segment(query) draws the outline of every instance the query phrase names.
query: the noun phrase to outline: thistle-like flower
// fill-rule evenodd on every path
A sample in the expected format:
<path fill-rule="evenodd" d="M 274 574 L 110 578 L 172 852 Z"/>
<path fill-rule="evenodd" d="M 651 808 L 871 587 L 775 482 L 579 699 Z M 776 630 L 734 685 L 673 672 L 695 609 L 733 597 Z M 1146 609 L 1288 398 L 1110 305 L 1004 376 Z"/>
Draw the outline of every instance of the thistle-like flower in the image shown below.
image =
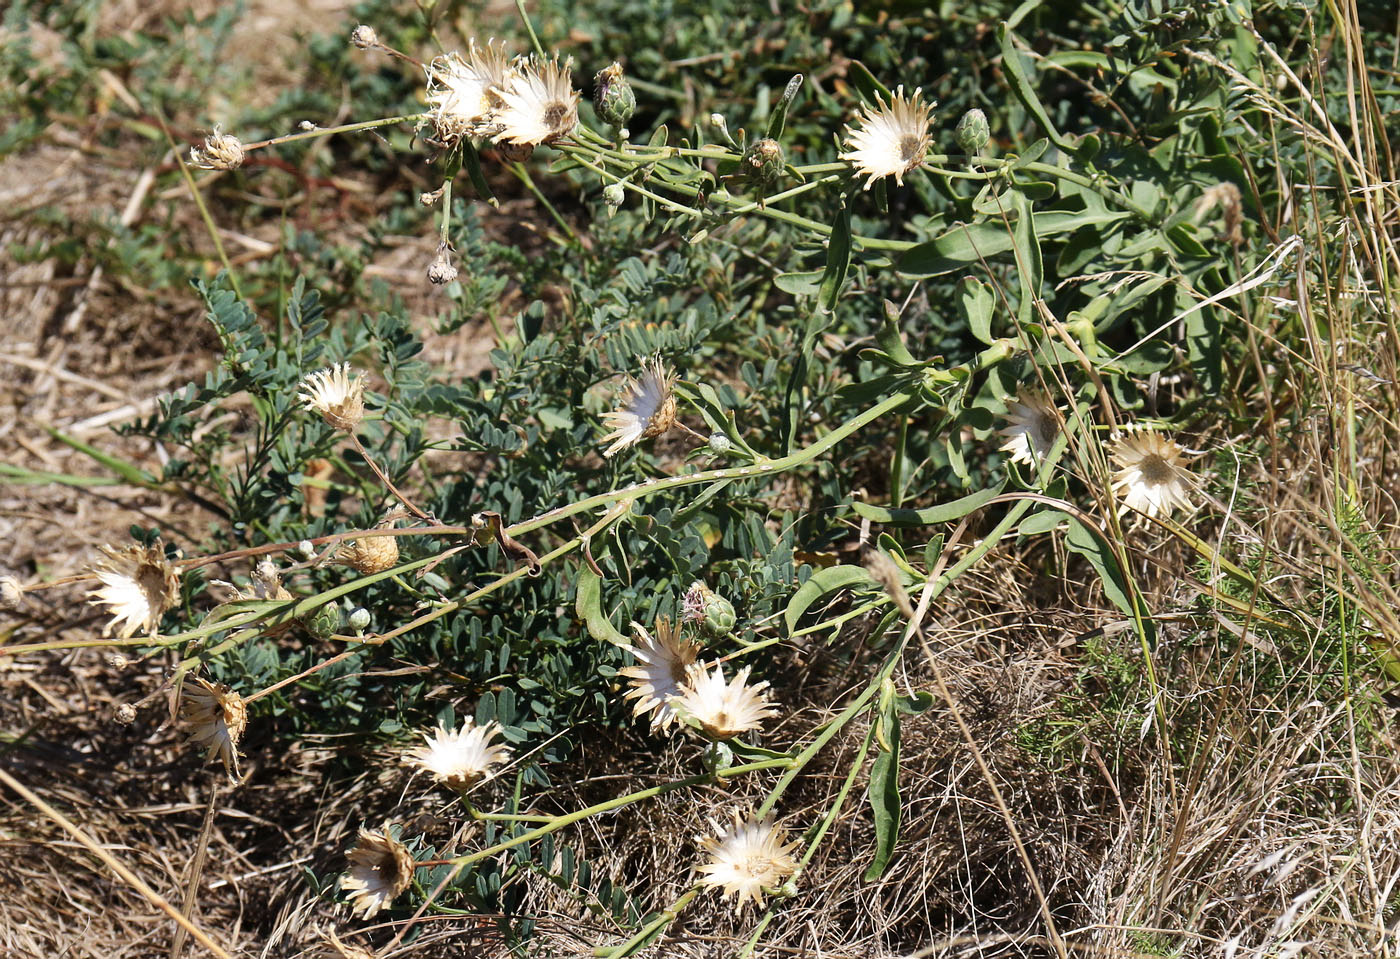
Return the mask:
<path fill-rule="evenodd" d="M 784 831 L 766 817 L 743 816 L 736 811 L 732 827 L 725 828 L 713 823 L 717 835 L 697 838 L 709 861 L 698 867 L 703 885 L 721 888 L 724 899 L 734 896 L 736 912 L 740 912 L 749 900 L 761 906 L 765 894 L 783 885 L 799 868 L 793 853 L 800 844 L 795 841 L 787 844 Z"/>
<path fill-rule="evenodd" d="M 1041 463 L 1059 437 L 1062 429 L 1062 420 L 1058 410 L 1043 390 L 1019 388 L 1016 400 L 1008 400 L 1008 425 L 998 432 L 1007 440 L 999 449 L 1010 454 L 1010 460 L 1036 467 Z"/>
<path fill-rule="evenodd" d="M 388 905 L 410 885 L 414 869 L 414 860 L 405 846 L 390 836 L 387 824 L 380 832 L 374 832 L 361 827 L 357 844 L 347 855 L 349 869 L 339 882 L 340 889 L 350 891 L 351 913 L 362 912 L 364 919 L 369 919 Z"/>
<path fill-rule="evenodd" d="M 492 40 L 480 49 L 473 38 L 466 58 L 455 52 L 436 57 L 426 68 L 427 77 L 426 100 L 432 108 L 429 115 L 438 139 L 449 147 L 456 146 L 463 138 L 489 136 L 497 130 L 496 114 L 504 104 L 502 93 L 516 73 L 504 48 L 495 46 Z"/>
<path fill-rule="evenodd" d="M 688 666 L 686 680 L 681 689 L 681 694 L 669 701 L 682 721 L 697 726 L 712 739 L 725 740 L 759 728 L 763 720 L 780 715 L 761 695 L 769 685 L 766 681 L 752 686 L 747 685 L 750 667 L 742 668 L 730 682 L 726 683 L 722 664 L 716 663 L 711 673 L 701 664 Z"/>
<path fill-rule="evenodd" d="M 496 135 L 500 142 L 517 146 L 535 146 L 553 142 L 571 133 L 577 124 L 577 106 L 581 94 L 573 88 L 570 67 L 555 60 L 541 61 L 532 59 L 523 62 L 518 71 L 505 86 L 501 94 L 503 104 L 496 116 L 499 131 Z"/>
<path fill-rule="evenodd" d="M 651 713 L 651 725 L 654 730 L 664 730 L 677 720 L 676 714 L 670 703 L 672 698 L 680 695 L 690 666 L 695 662 L 701 646 L 698 642 L 682 639 L 679 631 L 666 617 L 657 617 L 654 637 L 638 624 L 632 624 L 638 641 L 623 648 L 633 655 L 638 664 L 618 671 L 630 680 L 631 688 L 625 695 L 625 699 L 634 699 L 633 714 L 636 718 Z"/>
<path fill-rule="evenodd" d="M 320 414 L 326 423 L 335 428 L 350 432 L 357 428 L 364 415 L 363 393 L 364 383 L 362 375 L 357 372 L 352 375 L 349 363 L 344 363 L 306 375 L 300 385 L 299 398 L 307 408 Z"/>
<path fill-rule="evenodd" d="M 106 546 L 99 547 L 107 558 L 93 567 L 91 571 L 103 585 L 90 593 L 90 603 L 108 605 L 113 619 L 104 629 L 104 635 L 110 635 L 115 628 L 122 624 L 118 633 L 122 639 L 129 639 L 139 628 L 154 636 L 165 611 L 174 606 L 179 597 L 179 574 L 166 559 L 163 547 L 158 539 L 150 546 L 131 545 L 122 549 Z"/>
<path fill-rule="evenodd" d="M 189 163 L 196 168 L 211 170 L 234 170 L 243 164 L 245 156 L 245 150 L 240 140 L 234 136 L 223 134 L 216 126 L 212 133 L 205 138 L 201 147 L 191 147 L 189 154 Z"/>
<path fill-rule="evenodd" d="M 191 727 L 188 741 L 207 748 L 206 761 L 218 755 L 231 779 L 238 776 L 238 743 L 246 727 L 247 721 L 246 707 L 240 695 L 225 685 L 212 683 L 197 677 L 187 681 L 182 687 L 179 706 L 181 719 Z"/>
<path fill-rule="evenodd" d="M 424 733 L 426 745 L 407 751 L 404 761 L 432 772 L 436 779 L 455 791 L 462 791 L 492 776 L 494 767 L 509 761 L 510 749 L 502 744 L 492 744 L 491 740 L 503 733 L 500 724 L 493 721 L 480 726 L 475 725 L 469 717 L 460 729 L 448 730 L 439 724 L 434 734 Z"/>
<path fill-rule="evenodd" d="M 1120 500 L 1119 514 L 1132 510 L 1139 511 L 1150 517 L 1168 514 L 1176 508 L 1191 510 L 1195 508 L 1188 495 L 1197 489 L 1197 477 L 1183 465 L 1187 453 L 1175 441 L 1158 433 L 1131 427 L 1119 439 L 1111 455 L 1118 466 L 1113 478 L 1113 488 Z"/>
<path fill-rule="evenodd" d="M 840 157 L 855 164 L 857 176 L 867 176 L 866 190 L 879 178 L 893 175 L 902 187 L 902 176 L 921 165 L 931 142 L 930 125 L 934 104 L 924 102 L 918 88 L 911 97 L 905 97 L 901 85 L 887 105 L 877 93 L 878 110 L 863 104 L 859 129 L 847 128 L 847 152 Z"/>
<path fill-rule="evenodd" d="M 629 379 L 624 391 L 624 400 L 619 408 L 603 415 L 604 425 L 612 430 L 602 438 L 604 442 L 614 441 L 603 453 L 607 458 L 639 442 L 642 438 L 653 438 L 666 432 L 674 424 L 676 416 L 676 401 L 672 391 L 676 380 L 676 375 L 667 371 L 659 357 L 654 357 L 651 361 L 642 363 L 642 375 L 640 380 Z"/>

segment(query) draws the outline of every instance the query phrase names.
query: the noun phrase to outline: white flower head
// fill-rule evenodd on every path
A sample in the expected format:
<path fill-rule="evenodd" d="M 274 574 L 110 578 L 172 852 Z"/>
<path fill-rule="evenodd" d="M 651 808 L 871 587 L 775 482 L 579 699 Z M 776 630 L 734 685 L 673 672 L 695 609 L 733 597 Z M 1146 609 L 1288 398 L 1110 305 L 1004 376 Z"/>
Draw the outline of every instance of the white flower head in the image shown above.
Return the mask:
<path fill-rule="evenodd" d="M 387 906 L 410 885 L 414 869 L 414 861 L 406 846 L 392 838 L 386 825 L 380 832 L 374 832 L 361 827 L 357 844 L 347 855 L 349 869 L 339 882 L 340 889 L 350 891 L 351 913 L 361 912 L 367 920 Z"/>
<path fill-rule="evenodd" d="M 741 816 L 736 810 L 732 827 L 724 828 L 714 824 L 716 836 L 699 837 L 700 846 L 710 860 L 697 868 L 703 885 L 720 888 L 724 899 L 734 896 L 736 913 L 750 901 L 761 907 L 765 893 L 778 889 L 798 870 L 798 864 L 793 854 L 800 842 L 787 843 L 784 831 L 767 817 Z"/>
<path fill-rule="evenodd" d="M 179 596 L 179 574 L 166 559 L 163 546 L 159 540 L 149 546 L 131 545 L 121 549 L 108 546 L 98 547 L 106 557 L 90 570 L 101 583 L 101 587 L 89 593 L 91 603 L 107 605 L 112 615 L 112 620 L 104 629 L 104 635 L 109 635 L 120 625 L 118 633 L 122 639 L 129 639 L 140 629 L 153 636 L 157 631 L 164 612 L 174 606 Z"/>
<path fill-rule="evenodd" d="M 245 150 L 240 140 L 232 135 L 224 134 L 216 126 L 211 134 L 204 139 L 202 147 L 192 147 L 189 152 L 189 163 L 196 168 L 210 170 L 232 170 L 241 166 L 245 158 Z"/>
<path fill-rule="evenodd" d="M 616 410 L 604 414 L 604 425 L 612 430 L 602 440 L 613 442 L 603 453 L 607 457 L 634 445 L 644 438 L 653 438 L 666 432 L 675 423 L 676 403 L 673 390 L 677 375 L 668 372 L 658 356 L 642 364 L 642 377 L 637 380 L 629 379 L 624 391 L 622 405 Z"/>
<path fill-rule="evenodd" d="M 1195 508 L 1188 495 L 1197 489 L 1198 478 L 1183 465 L 1186 455 L 1185 450 L 1168 437 L 1156 432 L 1130 427 L 1118 440 L 1112 452 L 1113 459 L 1118 467 L 1113 478 L 1113 488 L 1120 500 L 1119 514 L 1132 510 L 1154 517 L 1168 514 L 1178 508 L 1189 511 Z"/>
<path fill-rule="evenodd" d="M 357 372 L 352 375 L 349 363 L 342 364 L 308 374 L 300 384 L 299 398 L 309 410 L 319 413 L 328 425 L 349 432 L 354 430 L 363 418 L 364 410 L 363 397 L 364 383 L 362 375 Z"/>
<path fill-rule="evenodd" d="M 502 93 L 516 73 L 503 46 L 498 47 L 492 40 L 480 49 L 473 38 L 466 57 L 454 52 L 436 57 L 427 66 L 426 100 L 431 107 L 429 118 L 440 141 L 452 148 L 464 138 L 486 136 L 496 132 L 496 113 L 503 105 Z"/>
<path fill-rule="evenodd" d="M 1042 462 L 1062 432 L 1062 419 L 1059 411 L 1043 390 L 1023 388 L 1018 391 L 1016 400 L 1008 400 L 1008 425 L 998 432 L 1007 440 L 999 449 L 1010 454 L 1010 460 L 1036 467 Z"/>
<path fill-rule="evenodd" d="M 560 64 L 557 60 L 540 61 L 532 58 L 522 62 L 501 93 L 502 106 L 497 114 L 498 140 L 516 146 L 531 147 L 556 141 L 572 132 L 578 122 L 577 106 L 581 95 L 573 88 L 569 63 Z"/>
<path fill-rule="evenodd" d="M 747 685 L 750 667 L 741 668 L 732 681 L 726 682 L 722 664 L 716 663 L 711 673 L 701 664 L 690 665 L 679 696 L 672 699 L 671 704 L 683 722 L 696 726 L 712 739 L 725 740 L 759 728 L 763 720 L 779 716 L 778 712 L 761 694 L 770 685 L 765 681 L 751 686 Z"/>
<path fill-rule="evenodd" d="M 190 735 L 187 741 L 207 748 L 206 760 L 218 756 L 231 779 L 238 776 L 238 743 L 246 727 L 247 719 L 246 707 L 240 695 L 225 685 L 212 683 L 197 677 L 187 681 L 180 690 L 180 719 L 190 726 Z"/>
<path fill-rule="evenodd" d="M 847 128 L 847 151 L 840 158 L 854 163 L 858 175 L 868 177 L 865 189 L 869 189 L 877 179 L 892 175 L 902 187 L 902 176 L 921 165 L 931 142 L 930 125 L 934 103 L 922 101 L 921 90 L 916 89 L 911 97 L 905 97 L 901 85 L 888 104 L 876 93 L 878 109 L 863 104 L 859 129 Z"/>
<path fill-rule="evenodd" d="M 688 668 L 694 663 L 701 647 L 699 642 L 682 639 L 679 631 L 668 618 L 660 617 L 656 620 L 654 637 L 638 624 L 632 624 L 637 636 L 636 644 L 623 647 L 636 659 L 637 665 L 621 669 L 620 674 L 629 678 L 631 687 L 624 698 L 634 699 L 633 716 L 643 716 L 650 713 L 652 729 L 664 730 L 677 720 L 676 712 L 670 704 L 671 699 L 681 694 Z"/>
<path fill-rule="evenodd" d="M 494 721 L 478 726 L 468 717 L 460 729 L 448 730 L 439 724 L 434 734 L 424 733 L 426 744 L 405 753 L 405 761 L 431 771 L 436 779 L 454 790 L 461 791 L 493 776 L 494 767 L 509 761 L 510 749 L 502 744 L 492 744 L 492 740 L 503 732 L 500 724 Z"/>

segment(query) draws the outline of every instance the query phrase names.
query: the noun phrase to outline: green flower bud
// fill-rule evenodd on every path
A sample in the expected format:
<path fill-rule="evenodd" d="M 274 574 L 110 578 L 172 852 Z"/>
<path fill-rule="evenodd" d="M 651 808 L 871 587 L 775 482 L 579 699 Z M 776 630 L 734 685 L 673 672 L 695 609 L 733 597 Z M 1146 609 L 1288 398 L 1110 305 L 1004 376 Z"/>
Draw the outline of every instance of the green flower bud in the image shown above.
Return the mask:
<path fill-rule="evenodd" d="M 955 129 L 955 138 L 959 148 L 969 155 L 976 155 L 988 144 L 990 134 L 988 121 L 982 110 L 974 108 L 969 110 L 962 116 Z"/>
<path fill-rule="evenodd" d="M 347 618 L 347 622 L 350 627 L 358 633 L 363 631 L 369 627 L 371 620 L 370 612 L 362 607 L 357 607 L 352 610 Z"/>
<path fill-rule="evenodd" d="M 682 602 L 682 621 L 694 622 L 698 624 L 702 632 L 712 639 L 720 639 L 730 634 L 737 622 L 734 607 L 728 600 L 716 593 L 700 581 L 695 581 L 688 590 Z"/>
<path fill-rule="evenodd" d="M 605 187 L 602 192 L 603 201 L 609 209 L 610 214 L 622 206 L 625 198 L 625 190 L 621 183 L 612 183 Z"/>
<path fill-rule="evenodd" d="M 722 432 L 716 431 L 710 435 L 708 442 L 708 447 L 712 453 L 719 455 L 723 455 L 732 449 L 733 443 L 729 436 Z"/>
<path fill-rule="evenodd" d="M 320 639 L 327 639 L 338 631 L 342 625 L 342 614 L 338 606 L 333 603 L 328 603 L 302 618 L 302 626 L 314 637 Z"/>
<path fill-rule="evenodd" d="M 770 186 L 778 181 L 784 173 L 785 159 L 782 147 L 775 139 L 764 138 L 754 142 L 745 150 L 741 162 L 741 167 L 751 181 L 761 187 Z"/>
<path fill-rule="evenodd" d="M 702 763 L 707 772 L 713 775 L 723 771 L 734 765 L 734 754 L 732 748 L 722 741 L 716 741 L 708 744 L 702 753 Z"/>
<path fill-rule="evenodd" d="M 623 127 L 635 113 L 636 101 L 634 92 L 624 75 L 620 64 L 615 61 L 612 65 L 596 74 L 594 101 L 595 109 L 600 119 L 614 127 Z"/>

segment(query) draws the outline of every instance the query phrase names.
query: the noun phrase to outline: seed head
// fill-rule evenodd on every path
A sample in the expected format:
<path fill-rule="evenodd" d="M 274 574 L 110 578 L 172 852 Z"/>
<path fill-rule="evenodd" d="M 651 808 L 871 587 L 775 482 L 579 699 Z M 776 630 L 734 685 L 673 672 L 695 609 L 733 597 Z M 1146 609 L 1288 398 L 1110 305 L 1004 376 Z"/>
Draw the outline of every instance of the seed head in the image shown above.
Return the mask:
<path fill-rule="evenodd" d="M 458 269 L 453 263 L 448 248 L 444 245 L 438 248 L 436 256 L 427 269 L 427 278 L 433 285 L 440 286 L 450 283 L 456 280 L 458 276 Z"/>
<path fill-rule="evenodd" d="M 206 760 L 218 755 L 231 779 L 238 777 L 237 745 L 247 725 L 246 708 L 240 695 L 225 685 L 212 683 L 197 677 L 186 682 L 181 691 L 180 718 L 191 727 L 189 741 L 208 748 Z"/>
<path fill-rule="evenodd" d="M 0 580 L 0 609 L 16 609 L 23 603 L 23 587 L 19 580 L 12 576 L 2 576 Z"/>
<path fill-rule="evenodd" d="M 221 133 L 217 126 L 213 132 L 205 138 L 201 147 L 190 148 L 189 161 L 191 165 L 201 169 L 232 171 L 243 164 L 245 156 L 245 150 L 240 140 L 234 136 Z"/>
<path fill-rule="evenodd" d="M 351 34 L 350 41 L 353 46 L 363 50 L 378 48 L 381 44 L 376 32 L 373 28 L 367 25 L 362 24 L 355 27 Z"/>
<path fill-rule="evenodd" d="M 391 836 L 387 825 L 377 833 L 361 827 L 357 844 L 347 855 L 349 869 L 339 882 L 340 889 L 349 891 L 352 914 L 360 911 L 365 919 L 369 919 L 386 907 L 410 885 L 414 870 L 414 860 L 406 847 Z"/>

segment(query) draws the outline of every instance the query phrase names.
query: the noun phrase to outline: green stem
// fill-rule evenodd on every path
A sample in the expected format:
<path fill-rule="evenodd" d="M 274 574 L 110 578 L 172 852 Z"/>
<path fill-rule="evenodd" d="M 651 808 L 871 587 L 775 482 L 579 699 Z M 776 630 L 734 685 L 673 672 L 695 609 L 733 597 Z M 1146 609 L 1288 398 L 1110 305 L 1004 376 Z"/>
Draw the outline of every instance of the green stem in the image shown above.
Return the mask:
<path fill-rule="evenodd" d="M 358 132 L 423 118 L 430 114 L 426 113 L 411 114 L 354 123 L 328 128 L 321 128 L 243 144 L 245 152 L 270 146 L 344 133 Z"/>
<path fill-rule="evenodd" d="M 618 490 L 594 495 L 557 508 L 506 528 L 505 533 L 515 537 L 579 513 L 642 497 L 658 491 L 720 480 L 748 478 L 779 473 L 808 463 L 860 429 L 913 399 L 914 390 L 903 390 L 885 398 L 879 403 L 838 427 L 808 447 L 783 457 L 766 460 L 751 466 L 700 471 L 631 485 Z"/>
<path fill-rule="evenodd" d="M 593 955 L 607 959 L 625 959 L 651 940 L 660 930 L 674 921 L 699 892 L 701 887 L 697 883 L 679 897 L 670 907 L 660 913 L 633 936 L 624 943 L 615 947 L 607 947 L 596 949 Z"/>
<path fill-rule="evenodd" d="M 516 0 L 516 6 L 523 23 L 530 38 L 533 47 L 536 53 L 542 60 L 545 59 L 545 52 L 537 36 L 531 21 L 525 9 L 524 0 Z"/>
<path fill-rule="evenodd" d="M 580 821 L 642 801 L 654 798 L 682 789 L 713 782 L 715 777 L 705 773 L 626 794 L 555 818 L 548 824 L 502 841 L 485 849 L 448 860 L 458 869 L 516 847 L 544 837 Z M 716 775 L 727 778 L 772 768 L 787 766 L 792 760 L 784 758 L 759 761 L 719 771 Z"/>

